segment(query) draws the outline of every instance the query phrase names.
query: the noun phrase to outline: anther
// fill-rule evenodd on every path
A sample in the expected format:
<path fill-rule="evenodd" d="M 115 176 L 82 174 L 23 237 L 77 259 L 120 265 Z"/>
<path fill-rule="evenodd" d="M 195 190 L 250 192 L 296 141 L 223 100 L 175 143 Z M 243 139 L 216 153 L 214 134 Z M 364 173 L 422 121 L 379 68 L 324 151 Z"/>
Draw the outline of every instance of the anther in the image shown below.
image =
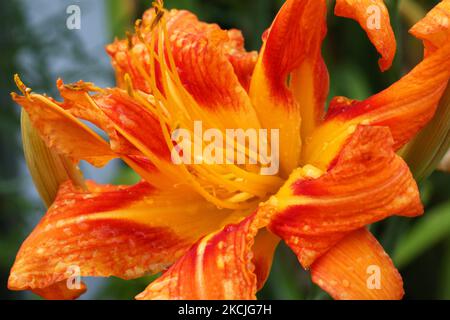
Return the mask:
<path fill-rule="evenodd" d="M 18 88 L 27 99 L 30 99 L 30 95 L 32 91 L 31 88 L 29 88 L 23 83 L 18 74 L 15 74 L 14 76 L 14 80 Z"/>

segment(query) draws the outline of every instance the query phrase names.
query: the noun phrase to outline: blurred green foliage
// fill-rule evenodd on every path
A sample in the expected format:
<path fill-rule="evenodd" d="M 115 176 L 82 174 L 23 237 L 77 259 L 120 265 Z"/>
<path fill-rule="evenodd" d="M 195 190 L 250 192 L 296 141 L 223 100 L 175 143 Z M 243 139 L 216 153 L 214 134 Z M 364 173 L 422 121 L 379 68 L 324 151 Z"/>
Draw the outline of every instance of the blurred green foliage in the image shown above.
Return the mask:
<path fill-rule="evenodd" d="M 17 56 L 20 45 L 13 34 L 1 32 L 0 35 L 1 50 L 0 67 L 2 74 L 0 78 L 0 100 L 1 104 L 0 111 L 0 165 L 1 169 L 0 174 L 0 279 L 1 284 L 0 289 L 0 296 L 4 297 L 9 294 L 5 285 L 8 275 L 11 258 L 14 257 L 15 251 L 18 247 L 18 239 L 17 235 L 20 231 L 20 226 L 24 224 L 25 216 L 25 212 L 27 208 L 22 199 L 19 186 L 20 183 L 18 175 L 19 169 L 19 164 L 17 160 L 20 154 L 20 145 L 18 139 L 11 138 L 16 134 L 19 127 L 19 123 L 17 115 L 12 107 L 8 93 L 12 89 L 12 85 L 5 75 L 15 73 L 18 65 Z M 6 6 L 0 5 L 0 27 L 3 28 L 16 23 L 23 24 L 23 17 L 20 8 L 16 6 Z M 11 46 L 2 46 L 7 43 Z"/>
<path fill-rule="evenodd" d="M 12 293 L 6 290 L 6 280 L 16 252 L 20 244 L 35 222 L 29 215 L 31 211 L 44 210 L 39 204 L 30 202 L 23 194 L 23 174 L 20 169 L 23 163 L 19 133 L 18 113 L 7 94 L 13 90 L 12 75 L 16 72 L 25 73 L 26 79 L 38 89 L 51 93 L 54 81 L 49 74 L 49 50 L 55 55 L 54 48 L 61 48 L 58 54 L 73 54 L 75 70 L 63 70 L 69 78 L 76 78 L 79 69 L 89 69 L 113 78 L 110 70 L 96 70 L 95 58 L 86 55 L 78 38 L 61 28 L 51 28 L 56 20 L 43 22 L 41 28 L 31 27 L 24 15 L 23 3 L 29 0 L 7 2 L 0 2 L 0 27 L 3 31 L 0 35 L 1 52 L 0 57 L 0 100 L 0 151 L 0 298 L 17 298 L 25 295 Z M 450 177 L 442 173 L 435 172 L 432 176 L 420 184 L 426 214 L 417 220 L 395 217 L 373 225 L 371 229 L 394 260 L 404 278 L 407 299 L 450 299 Z M 331 97 L 339 95 L 362 99 L 389 86 L 422 59 L 422 48 L 421 43 L 408 35 L 407 29 L 439 1 L 393 0 L 387 1 L 398 43 L 398 53 L 392 69 L 384 74 L 379 72 L 377 63 L 378 55 L 359 26 L 353 21 L 329 15 L 329 31 L 323 50 L 331 76 Z M 237 28 L 243 30 L 248 50 L 258 50 L 261 44 L 261 35 L 270 25 L 283 0 L 166 0 L 166 7 L 188 9 L 197 14 L 201 20 L 218 23 L 224 28 Z M 311 283 L 308 273 L 301 269 L 295 256 L 282 244 L 277 251 L 269 281 L 259 295 L 262 299 L 328 299 L 328 295 Z M 147 0 L 105 0 L 109 34 L 106 38 L 124 37 L 126 31 L 132 29 L 133 23 L 151 3 Z M 152 277 L 130 281 L 110 279 L 100 285 L 93 297 L 100 299 L 130 299 L 146 287 Z M 123 166 L 111 180 L 115 183 L 131 183 L 136 181 L 136 175 Z M 19 59 L 26 51 L 31 60 L 25 63 Z M 63 20 L 64 15 L 53 18 Z"/>

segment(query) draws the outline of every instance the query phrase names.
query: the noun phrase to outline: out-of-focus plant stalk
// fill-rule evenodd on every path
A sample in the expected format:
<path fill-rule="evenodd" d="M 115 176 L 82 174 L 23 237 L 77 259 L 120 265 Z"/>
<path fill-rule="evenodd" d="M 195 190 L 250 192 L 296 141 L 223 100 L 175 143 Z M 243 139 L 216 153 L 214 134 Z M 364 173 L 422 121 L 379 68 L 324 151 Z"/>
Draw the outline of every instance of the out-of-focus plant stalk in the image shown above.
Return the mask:
<path fill-rule="evenodd" d="M 423 7 L 419 4 L 418 4 L 416 0 L 400 0 L 398 6 L 400 15 L 406 20 L 409 25 L 413 25 L 425 16 L 426 12 Z"/>
<path fill-rule="evenodd" d="M 450 150 L 448 150 L 446 154 L 440 164 L 438 168 L 439 169 L 443 171 L 450 172 Z"/>
<path fill-rule="evenodd" d="M 132 26 L 134 22 L 133 17 L 136 13 L 137 7 L 137 1 L 129 0 L 131 1 L 115 0 L 110 0 L 106 2 L 109 26 L 110 33 L 112 37 L 124 35 L 127 30 L 132 32 L 132 29 L 128 30 L 129 26 Z"/>
<path fill-rule="evenodd" d="M 440 102 L 434 117 L 428 125 L 419 133 L 417 137 L 408 144 L 401 152 L 402 156 L 408 164 L 416 180 L 419 182 L 428 177 L 437 167 L 446 153 L 448 152 L 450 145 L 450 84 L 449 84 Z"/>
<path fill-rule="evenodd" d="M 25 159 L 34 183 L 44 203 L 48 207 L 52 204 L 57 194 L 60 184 L 70 179 L 76 185 L 85 188 L 84 178 L 80 170 L 73 162 L 49 149 L 36 130 L 32 125 L 27 113 L 22 110 L 21 121 L 22 139 Z"/>

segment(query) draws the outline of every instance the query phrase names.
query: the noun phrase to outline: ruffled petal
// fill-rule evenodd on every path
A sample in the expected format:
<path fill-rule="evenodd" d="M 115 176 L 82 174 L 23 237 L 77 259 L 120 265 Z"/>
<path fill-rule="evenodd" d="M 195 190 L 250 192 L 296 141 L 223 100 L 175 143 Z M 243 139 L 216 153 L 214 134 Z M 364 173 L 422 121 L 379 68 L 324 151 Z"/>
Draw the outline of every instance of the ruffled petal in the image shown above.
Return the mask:
<path fill-rule="evenodd" d="M 196 244 L 166 272 L 158 279 L 147 287 L 145 291 L 135 298 L 142 300 L 152 299 L 159 300 L 171 299 L 206 300 L 246 300 L 256 298 L 257 284 L 257 277 L 254 272 L 255 267 L 252 261 L 252 247 L 261 222 L 257 214 L 253 214 L 238 223 L 228 225 L 221 230 L 205 237 Z"/>
<path fill-rule="evenodd" d="M 221 44 L 225 54 L 232 66 L 242 86 L 248 90 L 250 84 L 251 76 L 257 60 L 257 52 L 246 52 L 244 45 L 244 39 L 241 32 L 235 29 L 227 31 L 227 40 Z M 134 87 L 150 94 L 151 86 L 149 82 L 135 66 L 128 45 L 127 40 L 116 40 L 115 42 L 107 46 L 107 52 L 111 56 L 113 64 L 119 84 L 122 84 L 122 88 L 126 87 L 123 81 L 125 74 L 130 74 Z M 168 34 L 169 38 L 181 32 L 188 32 L 189 29 L 204 32 L 205 30 L 216 31 L 220 31 L 220 27 L 215 24 L 209 24 L 199 21 L 194 14 L 185 10 L 171 10 L 167 12 Z M 140 58 L 143 65 L 149 67 L 148 58 L 148 53 L 144 47 L 139 45 L 130 50 L 135 50 L 136 57 Z M 145 26 L 151 25 L 155 16 L 154 10 L 150 9 L 143 14 L 143 21 Z"/>
<path fill-rule="evenodd" d="M 191 192 L 181 189 L 174 189 L 170 191 L 159 191 L 143 182 L 131 187 L 121 186 L 102 186 L 88 183 L 89 192 L 75 188 L 68 182 L 63 185 L 54 203 L 33 232 L 22 245 L 11 271 L 8 287 L 13 290 L 34 290 L 43 295 L 53 294 L 51 289 L 61 290 L 59 283 L 71 278 L 73 267 L 79 268 L 79 276 L 114 276 L 126 279 L 137 278 L 149 273 L 158 272 L 171 264 L 202 236 L 220 228 L 233 219 L 233 214 L 228 210 L 219 210 Z M 205 220 L 205 213 L 210 216 Z"/>
<path fill-rule="evenodd" d="M 81 119 L 91 122 L 108 134 L 112 150 L 123 155 L 132 155 L 143 156 L 142 148 L 147 150 L 158 157 L 170 161 L 170 152 L 163 135 L 159 120 L 150 110 L 148 106 L 143 104 L 137 97 L 130 96 L 126 91 L 119 89 L 99 89 L 91 84 L 80 81 L 77 83 L 65 85 L 60 79 L 57 84 L 64 101 L 62 107 L 73 115 Z M 145 101 L 150 105 L 150 101 Z"/>
<path fill-rule="evenodd" d="M 306 268 L 347 234 L 352 231 L 392 215 L 415 216 L 423 213 L 417 186 L 406 164 L 392 149 L 392 139 L 388 128 L 359 126 L 346 143 L 326 172 L 322 174 L 318 169 L 308 166 L 296 170 L 278 193 L 266 203 L 268 209 L 276 212 L 269 229 L 285 240 L 297 255 L 302 265 Z"/>
<path fill-rule="evenodd" d="M 402 278 L 389 257 L 382 247 L 367 229 L 360 229 L 351 233 L 342 240 L 314 263 L 311 267 L 312 280 L 335 299 L 344 300 L 397 300 L 402 298 L 404 294 Z"/>
<path fill-rule="evenodd" d="M 414 35 L 416 38 L 421 39 L 424 43 L 426 55 L 430 54 L 442 47 L 448 42 L 450 34 L 450 27 L 449 23 L 450 17 L 450 0 L 443 0 L 433 8 L 426 16 L 410 29 L 410 33 Z"/>
<path fill-rule="evenodd" d="M 105 93 L 94 96 L 93 100 L 96 104 L 112 122 L 116 129 L 124 135 L 136 149 L 143 153 L 147 150 L 152 154 L 163 160 L 170 161 L 170 151 L 163 135 L 160 123 L 156 117 L 144 106 L 125 92 L 119 89 L 108 89 L 103 92 Z"/>
<path fill-rule="evenodd" d="M 121 41 L 108 47 L 108 51 L 112 57 L 120 78 L 128 72 L 135 88 L 152 94 L 162 99 L 167 99 L 165 103 L 166 107 L 171 104 L 182 104 L 192 115 L 196 114 L 199 118 L 193 120 L 202 120 L 208 123 L 208 117 L 219 123 L 218 128 L 248 127 L 259 128 L 259 123 L 246 91 L 249 85 L 250 77 L 257 59 L 257 54 L 253 52 L 249 53 L 245 51 L 242 34 L 236 30 L 225 31 L 215 24 L 209 24 L 199 21 L 195 15 L 187 11 L 172 10 L 165 13 L 166 21 L 166 29 L 154 28 L 155 10 L 151 9 L 144 14 L 141 26 L 137 29 L 139 33 L 130 38 L 127 45 Z M 160 54 L 159 42 L 163 43 L 164 54 Z M 184 95 L 186 91 L 195 101 Z M 155 60 L 153 66 L 152 59 L 159 55 L 159 59 Z M 119 84 L 126 85 L 122 79 Z M 192 108 L 201 110 L 192 112 Z M 174 66 L 170 65 L 173 57 Z M 177 83 L 178 77 L 181 82 Z M 206 115 L 202 116 L 205 111 Z"/>
<path fill-rule="evenodd" d="M 258 62 L 253 75 L 250 90 L 250 95 L 263 127 L 280 130 L 280 155 L 282 172 L 287 175 L 298 166 L 301 149 L 301 117 L 304 113 L 306 131 L 311 130 L 316 124 L 321 115 L 324 99 L 328 88 L 328 75 L 320 53 L 321 44 L 326 32 L 325 18 L 326 14 L 326 2 L 321 0 L 287 0 L 281 9 L 270 28 L 263 37 L 264 42 Z M 292 73 L 292 83 L 288 85 L 288 78 Z"/>
<path fill-rule="evenodd" d="M 259 128 L 259 122 L 250 100 L 245 89 L 241 83 L 248 87 L 248 74 L 243 69 L 248 68 L 249 61 L 254 65 L 257 58 L 255 54 L 248 55 L 243 48 L 243 38 L 234 31 L 224 31 L 214 24 L 200 23 L 194 15 L 183 12 L 175 13 L 175 17 L 168 22 L 168 33 L 175 65 L 183 86 L 199 105 L 203 109 L 207 109 L 207 117 L 213 119 L 226 128 L 238 127 L 243 128 Z M 244 79 L 240 80 L 235 72 L 236 68 L 239 73 L 244 73 Z M 183 16 L 182 23 L 178 21 L 179 15 Z M 206 122 L 208 119 L 194 119 Z M 249 70 L 253 71 L 253 66 L 249 66 Z M 185 16 L 191 17 L 186 20 Z"/>
<path fill-rule="evenodd" d="M 369 38 L 377 50 L 382 56 L 379 61 L 380 70 L 384 71 L 388 70 L 391 66 L 395 56 L 396 50 L 396 40 L 391 26 L 389 14 L 383 0 L 336 0 L 335 15 L 356 20 L 366 32 Z"/>
<path fill-rule="evenodd" d="M 48 147 L 76 162 L 84 160 L 99 168 L 115 158 L 121 158 L 144 179 L 161 189 L 166 189 L 175 183 L 175 177 L 180 175 L 172 163 L 168 144 L 165 138 L 159 121 L 155 114 L 150 111 L 151 103 L 147 96 L 130 96 L 127 92 L 120 89 L 100 89 L 92 84 L 81 81 L 71 84 L 64 84 L 62 80 L 58 80 L 57 86 L 63 99 L 61 103 L 42 95 L 32 94 L 25 96 L 13 95 L 14 100 L 22 106 L 30 116 L 31 122 L 45 142 Z M 85 122 L 93 124 L 107 135 L 108 141 L 104 139 L 92 129 Z M 81 143 L 72 143 L 77 140 Z"/>
<path fill-rule="evenodd" d="M 340 97 L 335 98 L 331 104 L 325 122 L 310 137 L 304 149 L 303 158 L 303 163 L 309 163 L 324 169 L 336 155 L 346 139 L 355 129 L 358 124 L 389 127 L 394 139 L 394 149 L 398 150 L 413 138 L 419 130 L 423 128 L 433 116 L 450 77 L 450 43 L 446 45 L 427 57 L 407 75 L 387 89 L 363 101 L 355 101 Z"/>
<path fill-rule="evenodd" d="M 253 247 L 253 262 L 255 266 L 255 270 L 254 272 L 257 278 L 257 291 L 263 288 L 270 273 L 275 252 L 276 249 L 281 239 L 279 238 L 268 230 L 264 228 L 265 229 L 260 230 L 255 238 L 255 241 Z"/>
<path fill-rule="evenodd" d="M 57 152 L 65 155 L 75 162 L 85 160 L 95 166 L 102 167 L 111 160 L 117 157 L 110 148 L 107 142 L 85 124 L 65 110 L 60 103 L 41 95 L 35 94 L 31 94 L 27 97 L 17 95 L 13 93 L 13 99 L 26 110 L 33 125 L 36 129 L 49 148 L 53 149 Z M 74 139 L 81 143 L 73 143 Z"/>
<path fill-rule="evenodd" d="M 302 142 L 304 143 L 305 139 L 310 136 L 315 129 L 322 123 L 325 115 L 325 105 L 329 90 L 329 75 L 327 67 L 323 58 L 319 51 L 316 56 L 308 59 L 308 62 L 303 63 L 301 67 L 292 73 L 291 78 L 291 88 L 294 95 L 295 99 L 300 106 L 301 120 L 301 132 Z"/>
<path fill-rule="evenodd" d="M 40 288 L 32 290 L 32 292 L 47 300 L 73 300 L 77 298 L 86 292 L 87 288 L 85 284 L 81 282 L 78 289 L 77 287 L 72 289 L 68 287 L 67 281 L 62 281 L 54 284 L 48 287 L 44 288 Z"/>
<path fill-rule="evenodd" d="M 62 81 L 58 81 L 58 88 L 65 101 L 61 104 L 67 112 L 81 119 L 92 123 L 105 132 L 108 136 L 111 149 L 119 156 L 137 173 L 148 182 L 160 189 L 166 189 L 179 182 L 180 170 L 172 162 L 170 149 L 172 141 L 166 139 L 163 130 L 164 125 L 159 120 L 152 97 L 141 92 L 128 92 L 119 88 L 109 89 L 100 89 L 89 83 L 79 82 L 65 86 Z"/>
<path fill-rule="evenodd" d="M 244 38 L 241 31 L 236 29 L 232 29 L 228 31 L 228 36 L 232 44 L 226 46 L 226 54 L 229 60 L 233 66 L 235 72 L 242 86 L 248 91 L 249 89 L 252 76 L 258 57 L 258 52 L 246 52 L 244 44 Z"/>
<path fill-rule="evenodd" d="M 235 73 L 239 80 L 242 86 L 248 90 L 253 70 L 257 61 L 258 54 L 255 52 L 246 52 L 244 45 L 244 39 L 241 31 L 234 29 L 224 31 L 216 24 L 210 24 L 199 21 L 197 17 L 192 13 L 184 10 L 171 10 L 168 14 L 168 35 L 173 45 L 187 40 L 186 44 L 195 47 L 198 40 L 208 42 L 217 46 L 221 55 L 223 54 L 231 64 Z M 200 36 L 191 43 L 188 39 L 182 39 L 189 34 Z M 153 11 L 149 10 L 143 20 L 149 22 Z M 173 53 L 176 55 L 176 48 Z M 183 64 L 176 64 L 179 67 Z"/>
<path fill-rule="evenodd" d="M 70 84 L 65 84 L 60 78 L 57 82 L 57 87 L 63 100 L 60 106 L 69 113 L 77 118 L 91 123 L 103 131 L 108 136 L 111 150 L 118 154 L 125 155 L 140 155 L 141 153 L 115 129 L 114 123 L 103 110 L 100 109 L 98 105 L 96 105 L 91 95 L 92 91 L 93 92 L 101 96 L 106 95 L 105 91 L 95 86 L 91 83 L 80 81 Z"/>

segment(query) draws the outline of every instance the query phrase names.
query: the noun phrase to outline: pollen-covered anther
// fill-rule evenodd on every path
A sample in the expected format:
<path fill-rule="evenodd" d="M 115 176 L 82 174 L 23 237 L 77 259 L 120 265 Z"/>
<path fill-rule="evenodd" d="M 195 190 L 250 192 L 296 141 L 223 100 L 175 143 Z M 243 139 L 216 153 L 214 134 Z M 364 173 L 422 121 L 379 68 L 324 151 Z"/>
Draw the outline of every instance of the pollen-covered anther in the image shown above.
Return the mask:
<path fill-rule="evenodd" d="M 14 80 L 18 88 L 27 99 L 31 99 L 30 94 L 31 96 L 32 89 L 27 87 L 22 81 L 19 75 L 17 74 L 14 75 Z M 14 96 L 14 93 L 13 94 Z"/>

